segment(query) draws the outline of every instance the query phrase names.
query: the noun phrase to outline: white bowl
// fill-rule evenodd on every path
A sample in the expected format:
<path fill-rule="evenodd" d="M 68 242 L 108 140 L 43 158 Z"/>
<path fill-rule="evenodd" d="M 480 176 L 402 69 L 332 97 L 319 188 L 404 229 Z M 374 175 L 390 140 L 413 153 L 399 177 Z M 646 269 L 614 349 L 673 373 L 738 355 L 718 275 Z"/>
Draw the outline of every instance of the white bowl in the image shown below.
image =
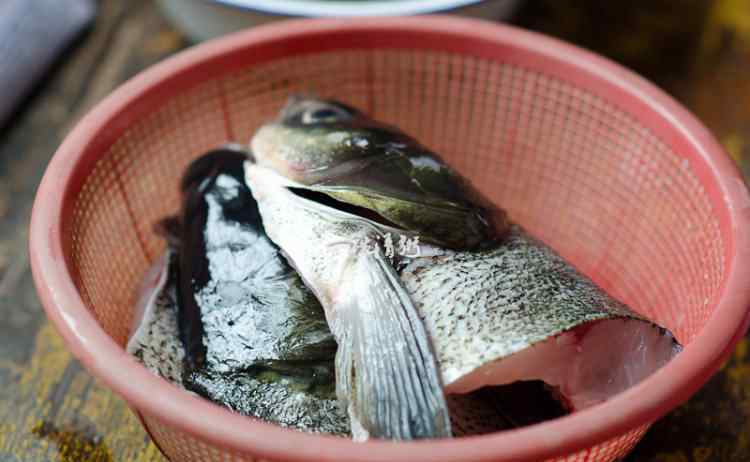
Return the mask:
<path fill-rule="evenodd" d="M 374 16 L 396 16 L 443 13 L 450 13 L 464 16 L 496 20 L 506 20 L 515 10 L 520 0 L 372 0 L 368 1 L 336 0 L 158 0 L 167 18 L 193 41 L 199 42 L 256 25 L 276 20 L 295 17 L 351 17 Z"/>

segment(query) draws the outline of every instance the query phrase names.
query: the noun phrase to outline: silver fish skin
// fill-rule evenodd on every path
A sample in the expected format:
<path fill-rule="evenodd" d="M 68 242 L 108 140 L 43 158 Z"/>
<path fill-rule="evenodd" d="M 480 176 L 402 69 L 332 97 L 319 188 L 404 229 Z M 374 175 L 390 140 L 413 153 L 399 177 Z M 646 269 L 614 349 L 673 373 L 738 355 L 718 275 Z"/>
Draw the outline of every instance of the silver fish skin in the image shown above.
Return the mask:
<path fill-rule="evenodd" d="M 356 243 L 378 238 L 386 228 L 366 219 L 331 208 L 297 196 L 288 188 L 296 184 L 271 170 L 248 162 L 245 167 L 247 182 L 258 204 L 266 233 L 281 249 L 323 306 L 328 323 L 338 344 L 336 359 L 336 384 L 338 399 L 348 408 L 354 439 L 364 440 L 370 437 L 400 440 L 446 437 L 451 436 L 449 415 L 437 367 L 428 337 L 411 300 L 381 247 L 376 246 L 369 252 Z"/>

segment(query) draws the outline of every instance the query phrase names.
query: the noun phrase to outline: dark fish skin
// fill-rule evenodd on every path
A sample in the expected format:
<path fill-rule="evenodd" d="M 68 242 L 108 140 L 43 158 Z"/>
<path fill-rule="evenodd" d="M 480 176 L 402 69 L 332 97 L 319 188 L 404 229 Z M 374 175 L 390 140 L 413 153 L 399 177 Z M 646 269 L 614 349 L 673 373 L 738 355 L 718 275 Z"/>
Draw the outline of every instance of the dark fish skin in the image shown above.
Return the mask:
<path fill-rule="evenodd" d="M 334 387 L 334 359 L 337 345 L 329 330 L 320 304 L 265 234 L 257 205 L 244 181 L 244 163 L 248 158 L 246 153 L 225 149 L 213 151 L 196 160 L 185 173 L 182 184 L 183 203 L 178 226 L 173 222 L 166 227 L 179 232 L 176 271 L 179 337 L 185 348 L 183 383 L 187 388 L 241 412 L 268 419 L 282 425 L 313 429 L 315 421 L 337 413 L 346 425 L 331 426 L 321 425 L 324 431 L 343 433 L 349 428 L 346 413 L 337 408 Z M 284 406 L 282 397 L 290 398 Z"/>
<path fill-rule="evenodd" d="M 278 121 L 264 125 L 254 136 L 250 144 L 259 164 L 270 168 L 305 187 L 331 196 L 338 200 L 374 211 L 387 221 L 406 231 L 418 234 L 423 241 L 458 250 L 469 250 L 503 233 L 507 228 L 505 214 L 481 198 L 466 181 L 439 159 L 437 155 L 398 129 L 370 118 L 359 111 L 339 102 L 304 98 L 292 98 L 282 112 Z"/>
<path fill-rule="evenodd" d="M 214 151 L 198 159 L 187 171 L 182 186 L 184 198 L 178 269 L 181 338 L 195 366 L 203 366 L 207 360 L 206 329 L 206 314 L 220 309 L 232 314 L 258 317 L 248 326 L 258 331 L 256 336 L 238 334 L 239 345 L 226 344 L 224 348 L 250 350 L 240 355 L 247 361 L 322 360 L 333 358 L 336 346 L 323 317 L 322 308 L 279 252 L 278 248 L 266 237 L 256 203 L 244 181 L 243 162 L 248 158 L 242 153 L 231 151 Z M 241 319 L 227 319 L 223 336 L 228 336 Z M 230 357 L 239 353 L 226 351 Z"/>

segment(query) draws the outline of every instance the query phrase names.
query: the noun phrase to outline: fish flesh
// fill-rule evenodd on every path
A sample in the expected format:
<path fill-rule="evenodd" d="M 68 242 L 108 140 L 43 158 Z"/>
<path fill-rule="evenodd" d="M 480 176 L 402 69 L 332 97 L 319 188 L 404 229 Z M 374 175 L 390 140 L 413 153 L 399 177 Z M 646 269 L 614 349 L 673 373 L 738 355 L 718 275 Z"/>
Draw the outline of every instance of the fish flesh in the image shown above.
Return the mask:
<path fill-rule="evenodd" d="M 483 204 L 469 188 L 427 189 L 412 168 L 397 168 L 382 176 L 380 168 L 395 156 L 413 165 L 408 151 L 427 152 L 396 129 L 371 120 L 347 105 L 315 99 L 293 99 L 282 111 L 279 119 L 261 127 L 250 142 L 255 162 L 246 168 L 247 180 L 257 200 L 267 234 L 277 244 L 321 302 L 339 347 L 336 366 L 338 398 L 348 403 L 352 422 L 364 422 L 362 431 L 353 428 L 355 437 L 372 436 L 406 438 L 436 436 L 402 431 L 410 424 L 411 395 L 391 386 L 392 377 L 413 375 L 414 350 L 400 346 L 409 337 L 429 347 L 418 349 L 419 354 L 433 353 L 439 367 L 439 381 L 447 393 L 464 393 L 490 385 L 505 384 L 520 380 L 541 380 L 555 388 L 571 409 L 580 409 L 602 401 L 645 378 L 677 354 L 681 348 L 670 332 L 646 320 L 604 292 L 549 248 L 506 219 L 505 214 Z M 463 241 L 454 237 L 441 241 L 439 234 L 448 226 L 455 237 L 461 230 L 457 220 L 435 229 L 423 225 L 443 219 L 424 204 L 438 204 L 447 196 L 482 218 L 484 233 L 465 227 L 472 236 Z M 430 233 L 415 255 L 384 255 L 387 240 L 422 238 L 424 232 Z M 439 185 L 436 175 L 445 175 L 447 184 L 466 184 L 433 154 L 429 153 L 431 185 Z M 373 387 L 380 399 L 367 402 L 355 395 Z M 427 398 L 437 397 L 432 377 L 428 388 L 422 388 Z M 388 139 L 395 139 L 400 152 L 389 149 Z M 445 414 L 442 406 L 430 418 L 438 419 Z M 381 418 L 382 414 L 393 416 L 405 413 L 400 419 Z M 399 218 L 411 215 L 420 217 L 410 221 Z M 392 214 L 391 197 L 399 211 Z M 376 243 L 363 250 L 361 242 Z M 378 197 L 377 203 L 360 198 Z M 367 181 L 373 174 L 379 181 Z"/>
<path fill-rule="evenodd" d="M 348 434 L 347 415 L 339 406 L 335 396 L 334 373 L 335 341 L 326 323 L 321 306 L 266 235 L 254 200 L 244 181 L 244 163 L 248 158 L 246 153 L 228 149 L 212 151 L 194 161 L 185 173 L 182 183 L 183 206 L 178 218 L 169 220 L 163 224 L 176 251 L 175 262 L 172 266 L 175 298 L 173 306 L 178 306 L 176 320 L 183 350 L 182 386 L 239 412 L 283 425 L 306 430 L 338 434 Z"/>

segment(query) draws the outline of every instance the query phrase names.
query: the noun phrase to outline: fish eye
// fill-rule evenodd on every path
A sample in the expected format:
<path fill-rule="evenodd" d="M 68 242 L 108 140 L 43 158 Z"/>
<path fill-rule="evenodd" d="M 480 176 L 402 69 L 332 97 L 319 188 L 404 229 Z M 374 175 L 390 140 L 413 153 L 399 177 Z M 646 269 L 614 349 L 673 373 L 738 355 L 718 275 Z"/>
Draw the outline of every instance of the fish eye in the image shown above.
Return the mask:
<path fill-rule="evenodd" d="M 303 124 L 330 123 L 344 120 L 348 120 L 351 116 L 348 112 L 343 109 L 333 106 L 317 106 L 307 109 L 302 115 L 301 120 Z"/>

